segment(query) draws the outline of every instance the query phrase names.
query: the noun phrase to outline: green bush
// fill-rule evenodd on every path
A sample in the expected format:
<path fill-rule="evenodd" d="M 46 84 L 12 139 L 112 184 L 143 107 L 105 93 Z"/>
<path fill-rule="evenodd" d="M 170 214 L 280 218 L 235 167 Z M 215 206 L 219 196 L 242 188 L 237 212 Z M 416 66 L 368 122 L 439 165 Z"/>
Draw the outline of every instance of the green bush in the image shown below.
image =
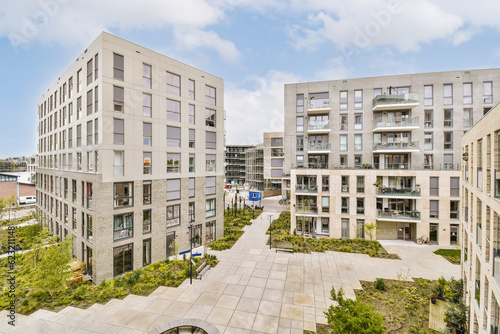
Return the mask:
<path fill-rule="evenodd" d="M 375 287 L 377 290 L 384 291 L 386 290 L 386 283 L 384 279 L 382 278 L 376 278 L 375 283 Z"/>
<path fill-rule="evenodd" d="M 86 286 L 84 285 L 80 285 L 76 290 L 72 296 L 73 299 L 78 300 L 83 300 L 88 295 L 88 291 Z"/>

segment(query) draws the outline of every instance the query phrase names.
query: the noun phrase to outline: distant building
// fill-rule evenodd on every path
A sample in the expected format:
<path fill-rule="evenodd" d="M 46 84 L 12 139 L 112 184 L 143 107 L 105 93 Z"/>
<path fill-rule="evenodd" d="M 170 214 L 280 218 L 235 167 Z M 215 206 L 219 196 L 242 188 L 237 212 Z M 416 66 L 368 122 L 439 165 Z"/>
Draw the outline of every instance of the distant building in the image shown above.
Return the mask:
<path fill-rule="evenodd" d="M 246 150 L 245 154 L 246 156 L 246 182 L 251 190 L 264 190 L 264 165 L 263 167 L 264 159 L 264 146 L 261 144 L 253 148 Z"/>
<path fill-rule="evenodd" d="M 284 139 L 283 132 L 267 132 L 263 134 L 264 145 L 263 143 L 264 165 L 263 173 L 264 183 L 264 196 L 281 195 L 282 191 L 283 170 L 284 154 L 284 145 L 283 141 Z"/>
<path fill-rule="evenodd" d="M 227 145 L 225 152 L 225 180 L 226 184 L 233 184 L 243 186 L 246 181 L 245 176 L 246 161 L 245 154 L 246 150 L 256 147 L 249 145 Z"/>
<path fill-rule="evenodd" d="M 469 323 L 470 333 L 499 333 L 500 327 L 500 182 L 500 105 L 497 105 L 471 128 L 462 138 L 461 144 L 462 172 L 461 214 L 462 230 L 462 277 L 464 281 L 464 286 L 466 303 L 470 308 L 470 316 Z"/>

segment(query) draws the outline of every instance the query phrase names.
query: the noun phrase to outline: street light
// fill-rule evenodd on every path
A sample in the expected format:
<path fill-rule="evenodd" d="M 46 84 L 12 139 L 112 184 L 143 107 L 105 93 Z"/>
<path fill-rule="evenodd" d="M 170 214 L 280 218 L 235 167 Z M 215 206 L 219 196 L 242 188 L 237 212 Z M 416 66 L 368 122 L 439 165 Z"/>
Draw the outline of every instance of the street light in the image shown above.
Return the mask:
<path fill-rule="evenodd" d="M 271 214 L 267 217 L 269 217 L 270 225 L 270 230 L 269 228 L 270 234 L 270 241 L 269 239 L 270 247 L 270 251 L 272 248 L 272 233 L 271 226 L 272 218 L 272 214 Z"/>
<path fill-rule="evenodd" d="M 191 220 L 188 229 L 189 227 L 190 235 L 190 285 L 192 285 L 192 260 L 193 262 L 192 255 L 192 235 L 193 221 Z"/>

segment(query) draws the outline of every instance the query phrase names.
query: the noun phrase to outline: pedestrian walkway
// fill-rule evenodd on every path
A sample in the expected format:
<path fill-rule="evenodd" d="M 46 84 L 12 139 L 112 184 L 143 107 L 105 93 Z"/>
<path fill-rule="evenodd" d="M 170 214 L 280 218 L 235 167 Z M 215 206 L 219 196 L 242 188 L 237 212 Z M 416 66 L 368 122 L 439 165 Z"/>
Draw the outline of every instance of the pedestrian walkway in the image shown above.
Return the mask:
<path fill-rule="evenodd" d="M 432 246 L 413 247 L 409 253 L 404 245 L 389 245 L 390 251 L 400 254 L 401 260 L 371 258 L 367 255 L 333 252 L 305 254 L 277 252 L 266 244 L 269 238 L 265 233 L 269 225 L 269 214 L 275 219 L 279 216 L 279 212 L 265 212 L 250 225 L 245 227 L 245 233 L 230 250 L 209 252 L 218 256 L 220 263 L 206 274 L 202 280 L 194 280 L 191 287 L 187 279 L 179 288 L 161 287 L 147 297 L 131 295 L 122 300 L 112 300 L 105 305 L 96 304 L 86 310 L 68 307 L 58 313 L 40 310 L 28 317 L 18 315 L 18 326 L 12 328 L 4 322 L 0 324 L 0 333 L 147 333 L 158 327 L 179 319 L 200 319 L 216 325 L 220 332 L 228 334 L 249 333 L 279 333 L 302 334 L 304 329 L 316 331 L 316 323 L 326 323 L 324 312 L 333 302 L 329 299 L 331 288 L 342 288 L 348 297 L 355 298 L 354 289 L 361 289 L 360 280 L 372 281 L 379 277 L 390 279 L 408 279 L 415 277 L 436 279 L 443 275 L 447 279 L 460 277 L 460 266 L 451 264 L 442 257 L 432 254 Z M 6 320 L 6 311 L 2 311 L 0 316 Z"/>

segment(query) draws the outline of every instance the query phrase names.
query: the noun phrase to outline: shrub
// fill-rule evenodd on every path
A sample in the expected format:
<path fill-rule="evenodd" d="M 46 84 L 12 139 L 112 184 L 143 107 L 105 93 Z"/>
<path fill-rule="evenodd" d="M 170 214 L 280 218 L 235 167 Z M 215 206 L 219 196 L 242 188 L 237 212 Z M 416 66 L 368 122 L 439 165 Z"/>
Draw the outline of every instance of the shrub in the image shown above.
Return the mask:
<path fill-rule="evenodd" d="M 82 285 L 77 288 L 75 292 L 72 296 L 73 299 L 77 300 L 81 300 L 85 299 L 85 298 L 88 294 L 87 287 Z"/>
<path fill-rule="evenodd" d="M 377 278 L 375 281 L 375 287 L 377 290 L 384 291 L 386 290 L 386 283 L 384 279 L 382 278 Z"/>

